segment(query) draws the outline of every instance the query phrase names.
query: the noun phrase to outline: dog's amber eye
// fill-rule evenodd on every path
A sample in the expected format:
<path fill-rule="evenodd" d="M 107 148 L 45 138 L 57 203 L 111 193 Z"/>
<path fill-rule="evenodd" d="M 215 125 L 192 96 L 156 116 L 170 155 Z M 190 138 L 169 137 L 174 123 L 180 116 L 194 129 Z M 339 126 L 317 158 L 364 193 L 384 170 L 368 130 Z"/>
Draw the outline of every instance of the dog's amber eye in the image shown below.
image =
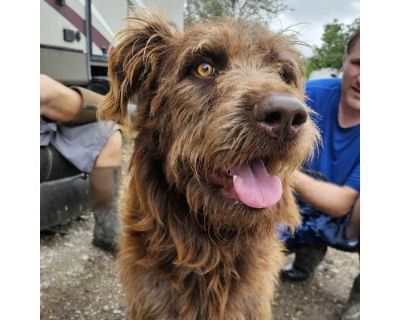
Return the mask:
<path fill-rule="evenodd" d="M 205 78 L 213 76 L 215 73 L 215 68 L 211 65 L 208 63 L 201 63 L 197 68 L 197 74 L 200 76 Z"/>

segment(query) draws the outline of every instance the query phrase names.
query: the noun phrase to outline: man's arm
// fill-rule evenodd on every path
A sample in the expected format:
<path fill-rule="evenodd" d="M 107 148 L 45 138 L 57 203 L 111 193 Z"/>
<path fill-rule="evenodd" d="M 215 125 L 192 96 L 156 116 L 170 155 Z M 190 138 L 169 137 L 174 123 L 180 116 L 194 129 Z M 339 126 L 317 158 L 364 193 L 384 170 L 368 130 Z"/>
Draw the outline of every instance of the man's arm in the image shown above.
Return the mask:
<path fill-rule="evenodd" d="M 295 190 L 302 198 L 305 201 L 314 207 L 327 214 L 333 217 L 341 217 L 348 213 L 351 209 L 359 194 L 359 192 L 348 186 L 340 186 L 327 182 L 317 180 L 300 171 L 296 170 L 293 175 L 295 183 Z"/>
<path fill-rule="evenodd" d="M 68 123 L 75 119 L 79 112 L 80 112 L 82 101 L 80 94 L 45 75 L 40 75 L 40 115 L 54 121 Z"/>

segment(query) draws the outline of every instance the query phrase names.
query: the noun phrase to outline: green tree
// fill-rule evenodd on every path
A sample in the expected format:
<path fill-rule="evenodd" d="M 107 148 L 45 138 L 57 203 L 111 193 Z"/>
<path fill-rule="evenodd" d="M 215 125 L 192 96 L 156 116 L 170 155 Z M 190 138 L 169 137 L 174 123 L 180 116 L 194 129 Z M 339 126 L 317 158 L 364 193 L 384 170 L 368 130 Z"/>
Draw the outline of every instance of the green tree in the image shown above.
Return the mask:
<path fill-rule="evenodd" d="M 359 18 L 358 18 L 348 25 L 341 23 L 335 18 L 332 23 L 326 24 L 324 27 L 324 32 L 322 36 L 322 43 L 320 47 L 315 47 L 313 56 L 309 58 L 306 64 L 306 74 L 308 78 L 312 71 L 324 68 L 331 68 L 339 71 L 342 65 L 347 41 L 352 32 L 358 28 L 359 28 L 360 22 Z"/>
<path fill-rule="evenodd" d="M 275 16 L 280 12 L 289 9 L 285 3 L 284 5 L 284 0 L 185 0 L 184 6 L 185 20 L 185 26 L 198 21 L 211 19 L 217 17 L 226 16 L 251 20 L 258 20 L 267 23 L 267 20 Z"/>

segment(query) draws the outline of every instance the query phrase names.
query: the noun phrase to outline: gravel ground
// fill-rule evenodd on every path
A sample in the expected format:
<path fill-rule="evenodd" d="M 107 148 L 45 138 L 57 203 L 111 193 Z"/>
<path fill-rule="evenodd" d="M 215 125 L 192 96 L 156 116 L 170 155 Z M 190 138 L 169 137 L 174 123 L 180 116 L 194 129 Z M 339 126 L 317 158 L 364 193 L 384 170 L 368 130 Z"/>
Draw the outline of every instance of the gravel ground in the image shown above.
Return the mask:
<path fill-rule="evenodd" d="M 115 263 L 113 256 L 91 245 L 94 220 L 91 213 L 87 213 L 63 228 L 62 233 L 48 234 L 41 233 L 41 306 L 41 319 L 72 320 L 76 319 L 89 320 L 117 320 L 126 319 L 126 306 L 120 286 L 116 278 Z M 277 292 L 273 305 L 274 320 L 338 320 L 349 293 L 354 279 L 359 273 L 359 259 L 357 254 L 346 253 L 329 248 L 326 257 L 318 267 L 313 278 L 303 283 L 281 283 Z M 124 149 L 123 161 L 125 169 L 132 147 L 127 143 Z M 288 264 L 293 260 L 293 256 L 287 256 Z"/>
<path fill-rule="evenodd" d="M 116 279 L 114 257 L 91 245 L 93 222 L 92 214 L 88 213 L 65 228 L 67 234 L 41 235 L 41 319 L 50 319 L 71 320 L 76 319 L 99 320 L 115 320 L 126 319 L 126 307 L 119 283 Z M 274 302 L 274 320 L 332 320 L 337 319 L 345 303 L 353 281 L 359 270 L 358 254 L 351 254 L 329 249 L 326 257 L 318 268 L 314 278 L 304 283 L 281 283 Z M 288 262 L 293 258 L 289 255 Z"/>

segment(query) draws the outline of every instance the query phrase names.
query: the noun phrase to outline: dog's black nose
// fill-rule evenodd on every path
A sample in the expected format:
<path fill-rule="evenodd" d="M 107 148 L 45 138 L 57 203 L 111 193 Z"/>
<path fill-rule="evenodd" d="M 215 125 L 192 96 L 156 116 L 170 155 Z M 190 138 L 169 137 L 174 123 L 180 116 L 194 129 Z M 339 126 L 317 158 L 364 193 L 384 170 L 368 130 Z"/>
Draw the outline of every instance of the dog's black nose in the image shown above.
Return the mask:
<path fill-rule="evenodd" d="M 280 94 L 272 94 L 264 97 L 255 104 L 254 109 L 254 119 L 263 125 L 270 137 L 281 140 L 281 141 L 294 138 L 298 133 L 303 124 L 307 121 L 308 114 L 305 105 L 298 99 L 292 96 Z"/>

